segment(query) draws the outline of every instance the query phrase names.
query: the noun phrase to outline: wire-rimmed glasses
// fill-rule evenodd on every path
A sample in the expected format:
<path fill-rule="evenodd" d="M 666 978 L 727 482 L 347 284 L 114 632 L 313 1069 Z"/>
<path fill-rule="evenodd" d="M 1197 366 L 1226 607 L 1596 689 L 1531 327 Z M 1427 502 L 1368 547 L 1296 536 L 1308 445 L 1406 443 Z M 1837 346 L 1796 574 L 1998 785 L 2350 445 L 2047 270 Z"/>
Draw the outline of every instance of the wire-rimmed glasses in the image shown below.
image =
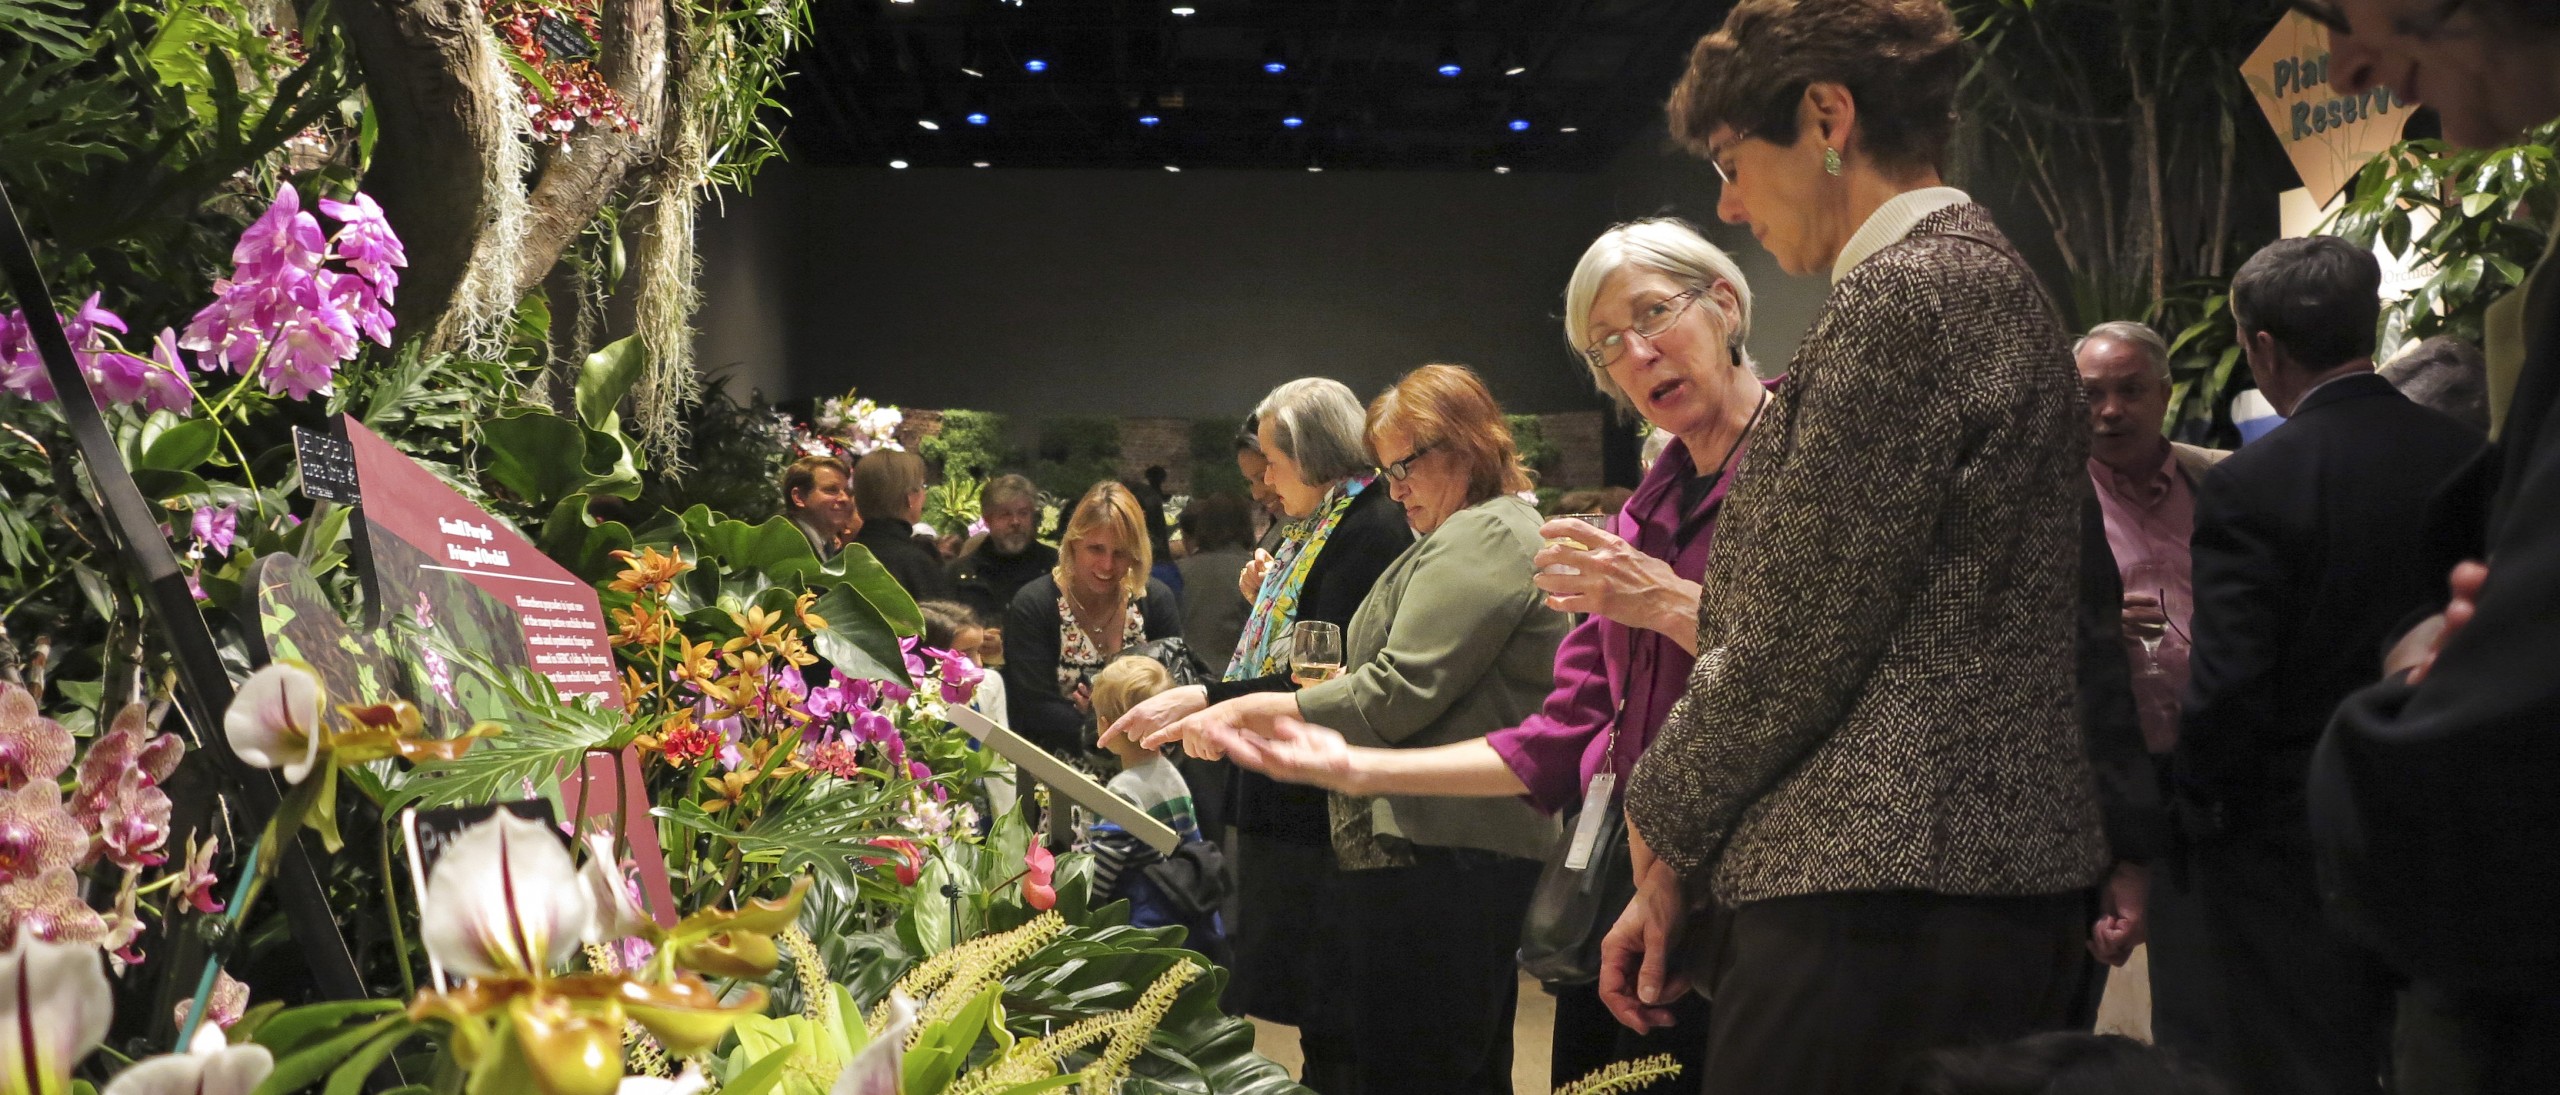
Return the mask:
<path fill-rule="evenodd" d="M 1634 324 L 1611 333 L 1582 351 L 1587 361 L 1594 369 L 1606 369 L 1622 359 L 1628 349 L 1628 335 L 1641 336 L 1649 342 L 1668 330 L 1702 294 L 1703 290 L 1694 288 L 1658 301 L 1642 310 Z"/>

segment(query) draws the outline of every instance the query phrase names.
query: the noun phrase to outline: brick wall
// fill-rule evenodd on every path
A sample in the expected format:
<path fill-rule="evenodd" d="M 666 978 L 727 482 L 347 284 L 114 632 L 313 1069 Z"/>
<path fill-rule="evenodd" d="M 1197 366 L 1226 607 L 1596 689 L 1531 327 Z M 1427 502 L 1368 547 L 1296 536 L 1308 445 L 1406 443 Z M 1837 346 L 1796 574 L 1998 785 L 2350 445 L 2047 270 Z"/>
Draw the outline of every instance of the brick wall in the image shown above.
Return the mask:
<path fill-rule="evenodd" d="M 1144 471 L 1151 466 L 1163 466 L 1168 474 L 1166 490 L 1170 494 L 1186 494 L 1189 490 L 1191 420 L 1182 418 L 1129 417 L 1120 419 L 1120 476 L 1127 481 L 1144 483 Z"/>

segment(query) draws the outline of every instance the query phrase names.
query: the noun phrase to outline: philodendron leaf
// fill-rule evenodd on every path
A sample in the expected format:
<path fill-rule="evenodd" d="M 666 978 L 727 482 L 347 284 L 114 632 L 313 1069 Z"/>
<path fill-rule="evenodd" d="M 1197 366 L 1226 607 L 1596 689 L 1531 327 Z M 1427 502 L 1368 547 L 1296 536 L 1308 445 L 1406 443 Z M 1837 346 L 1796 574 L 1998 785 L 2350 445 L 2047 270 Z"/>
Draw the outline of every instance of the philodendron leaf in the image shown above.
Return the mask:
<path fill-rule="evenodd" d="M 483 425 L 482 439 L 489 458 L 484 468 L 490 477 L 528 503 L 543 505 L 576 492 L 589 478 L 584 468 L 586 432 L 578 423 L 545 412 L 528 411 L 498 418 Z"/>
<path fill-rule="evenodd" d="M 616 415 L 616 408 L 636 382 L 646 361 L 646 351 L 636 334 L 606 345 L 588 356 L 579 373 L 576 384 L 575 403 L 580 418 L 590 429 L 609 430 L 608 420 Z"/>
<path fill-rule="evenodd" d="M 826 620 L 827 627 L 813 629 L 808 641 L 817 654 L 834 665 L 838 673 L 861 678 L 893 681 L 912 686 L 897 633 L 868 599 L 849 584 L 841 583 L 827 587 L 810 610 Z"/>
<path fill-rule="evenodd" d="M 838 556 L 827 564 L 826 572 L 854 586 L 899 636 L 916 636 L 923 632 L 923 622 L 912 595 L 882 566 L 864 545 L 847 545 Z"/>

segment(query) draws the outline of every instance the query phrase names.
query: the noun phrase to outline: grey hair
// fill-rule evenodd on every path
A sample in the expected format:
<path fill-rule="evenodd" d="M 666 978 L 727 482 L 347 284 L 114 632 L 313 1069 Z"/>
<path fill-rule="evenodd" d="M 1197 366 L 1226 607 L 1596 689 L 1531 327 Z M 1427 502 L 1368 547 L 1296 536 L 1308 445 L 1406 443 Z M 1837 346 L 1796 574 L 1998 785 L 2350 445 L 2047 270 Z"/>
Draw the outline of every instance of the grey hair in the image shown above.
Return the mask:
<path fill-rule="evenodd" d="M 1752 291 L 1736 263 L 1689 224 L 1677 218 L 1653 218 L 1618 224 L 1599 236 L 1585 251 L 1570 276 L 1564 295 L 1566 340 L 1577 361 L 1589 369 L 1595 387 L 1629 415 L 1635 414 L 1631 399 L 1598 367 L 1593 367 L 1582 352 L 1587 348 L 1590 317 L 1598 292 L 1610 276 L 1629 267 L 1655 271 L 1703 292 L 1720 281 L 1732 287 L 1739 315 L 1733 316 L 1727 344 L 1737 366 L 1752 365 L 1744 345 L 1750 331 Z"/>
<path fill-rule="evenodd" d="M 2149 325 L 2135 321 L 2120 320 L 2097 324 L 2073 344 L 2072 353 L 2075 360 L 2083 348 L 2093 341 L 2102 339 L 2111 340 L 2139 351 L 2150 365 L 2154 374 L 2165 381 L 2171 376 L 2170 351 L 2167 341 Z"/>
<path fill-rule="evenodd" d="M 2414 345 L 2382 368 L 2379 372 L 2412 401 L 2447 415 L 2485 434 L 2489 424 L 2485 358 L 2478 348 L 2458 337 L 2437 335 Z"/>
<path fill-rule="evenodd" d="M 1365 411 L 1351 389 L 1335 379 L 1304 378 L 1283 383 L 1266 395 L 1253 412 L 1255 422 L 1270 424 L 1279 452 L 1296 462 L 1304 479 L 1311 485 L 1321 485 L 1367 472 L 1376 466 L 1365 437 Z"/>

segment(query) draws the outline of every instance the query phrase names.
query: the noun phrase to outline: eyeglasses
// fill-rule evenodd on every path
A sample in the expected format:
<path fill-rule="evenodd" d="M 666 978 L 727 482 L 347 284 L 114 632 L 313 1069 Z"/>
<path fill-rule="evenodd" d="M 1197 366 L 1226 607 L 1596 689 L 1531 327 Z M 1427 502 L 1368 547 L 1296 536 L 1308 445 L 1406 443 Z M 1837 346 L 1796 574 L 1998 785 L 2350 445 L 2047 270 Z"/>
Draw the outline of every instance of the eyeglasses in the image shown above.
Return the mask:
<path fill-rule="evenodd" d="M 2399 16 L 2392 21 L 2393 30 L 2400 35 L 2421 40 L 2437 37 L 2469 0 L 2444 0 L 2425 16 Z M 2354 32 L 2344 13 L 2337 5 L 2326 0 L 2285 0 L 2286 7 L 2305 16 L 2322 25 L 2335 36 L 2351 36 Z"/>
<path fill-rule="evenodd" d="M 1627 337 L 1631 334 L 1642 336 L 1649 342 L 1665 332 L 1682 316 L 1701 294 L 1700 289 L 1692 289 L 1658 301 L 1641 310 L 1634 324 L 1607 335 L 1582 351 L 1587 362 L 1595 369 L 1605 369 L 1612 366 L 1624 357 L 1628 347 Z"/>
<path fill-rule="evenodd" d="M 1708 161 L 1722 183 L 1729 186 L 1733 183 L 1739 167 L 1728 166 L 1727 159 L 1732 149 L 1743 141 L 1750 139 L 1751 135 L 1748 131 L 1736 131 L 1730 138 L 1720 144 L 1711 145 L 1708 151 Z"/>
<path fill-rule="evenodd" d="M 1413 473 L 1413 465 L 1436 446 L 1436 442 L 1420 446 L 1407 456 L 1384 467 L 1382 472 L 1390 482 L 1399 484 L 1408 481 Z"/>

